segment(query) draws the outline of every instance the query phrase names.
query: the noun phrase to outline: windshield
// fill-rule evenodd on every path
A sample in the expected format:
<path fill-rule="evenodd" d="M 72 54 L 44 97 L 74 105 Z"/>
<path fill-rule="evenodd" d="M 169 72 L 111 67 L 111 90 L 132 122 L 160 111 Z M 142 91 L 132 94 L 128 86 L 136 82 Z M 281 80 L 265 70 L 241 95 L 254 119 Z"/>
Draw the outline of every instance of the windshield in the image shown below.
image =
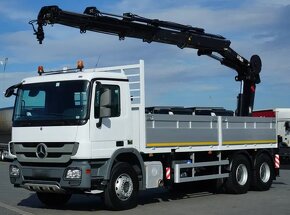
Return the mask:
<path fill-rule="evenodd" d="M 41 83 L 29 84 L 22 85 L 22 87 L 18 90 L 13 121 L 13 126 L 56 125 L 64 125 L 71 124 L 69 125 L 79 124 L 87 118 L 88 108 L 89 81 L 79 80 L 77 81 L 65 81 Z"/>

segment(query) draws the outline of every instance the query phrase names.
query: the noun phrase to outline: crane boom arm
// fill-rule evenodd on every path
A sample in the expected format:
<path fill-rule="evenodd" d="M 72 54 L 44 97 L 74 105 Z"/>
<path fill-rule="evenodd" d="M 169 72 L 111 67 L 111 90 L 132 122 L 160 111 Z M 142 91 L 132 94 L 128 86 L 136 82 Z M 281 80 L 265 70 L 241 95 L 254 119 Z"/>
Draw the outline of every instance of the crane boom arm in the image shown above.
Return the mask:
<path fill-rule="evenodd" d="M 236 81 L 241 81 L 243 84 L 243 92 L 238 95 L 238 102 L 237 115 L 242 116 L 246 116 L 250 115 L 253 108 L 256 84 L 260 83 L 261 60 L 258 55 L 253 55 L 250 61 L 241 56 L 230 47 L 231 42 L 222 36 L 206 33 L 204 29 L 156 19 L 149 19 L 130 13 L 124 13 L 122 16 L 101 12 L 94 7 L 85 8 L 84 14 L 61 10 L 58 6 L 47 6 L 40 9 L 37 20 L 37 30 L 33 27 L 38 41 L 41 44 L 44 39 L 44 35 L 43 26 L 50 24 L 59 24 L 80 29 L 81 34 L 87 31 L 91 31 L 118 36 L 121 41 L 126 37 L 137 38 L 149 43 L 154 42 L 175 45 L 181 48 L 190 48 L 197 49 L 197 55 L 206 55 L 218 60 L 222 64 L 233 69 L 237 72 Z M 31 21 L 32 26 L 34 21 Z"/>

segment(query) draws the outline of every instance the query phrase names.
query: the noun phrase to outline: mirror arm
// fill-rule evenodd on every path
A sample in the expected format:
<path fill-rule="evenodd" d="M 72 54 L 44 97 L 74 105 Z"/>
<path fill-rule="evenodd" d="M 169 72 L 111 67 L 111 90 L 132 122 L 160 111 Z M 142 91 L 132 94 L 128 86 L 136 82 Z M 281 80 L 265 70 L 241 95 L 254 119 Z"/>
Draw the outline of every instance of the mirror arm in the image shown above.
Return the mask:
<path fill-rule="evenodd" d="M 101 128 L 102 124 L 102 119 L 100 116 L 99 121 L 100 122 L 96 123 L 96 127 L 99 128 Z M 98 81 L 96 81 L 96 85 L 98 85 L 95 87 L 101 89 L 102 87 L 102 83 Z"/>
<path fill-rule="evenodd" d="M 97 81 L 96 82 L 96 88 L 100 88 L 99 89 L 103 87 L 101 82 Z"/>
<path fill-rule="evenodd" d="M 96 127 L 99 128 L 101 128 L 102 124 L 103 118 L 99 118 L 99 122 L 97 124 L 96 122 Z"/>

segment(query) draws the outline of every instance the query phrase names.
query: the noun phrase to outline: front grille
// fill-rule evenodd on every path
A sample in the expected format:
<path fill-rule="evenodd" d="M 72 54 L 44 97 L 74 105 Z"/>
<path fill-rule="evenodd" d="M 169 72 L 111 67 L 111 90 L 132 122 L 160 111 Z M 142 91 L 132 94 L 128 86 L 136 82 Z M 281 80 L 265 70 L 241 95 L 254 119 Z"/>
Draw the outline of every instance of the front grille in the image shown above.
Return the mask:
<path fill-rule="evenodd" d="M 66 163 L 70 160 L 71 156 L 75 155 L 77 151 L 78 147 L 78 143 L 72 142 L 59 143 L 55 142 L 47 142 L 43 143 L 35 142 L 26 142 L 24 143 L 14 143 L 14 151 L 17 157 L 17 159 L 20 163 L 24 162 L 35 163 L 33 162 L 42 163 Z M 38 146 L 42 145 L 42 147 Z"/>
<path fill-rule="evenodd" d="M 46 142 L 45 144 L 48 146 L 59 147 L 57 148 L 62 147 L 66 144 L 75 144 L 72 142 L 67 143 L 59 142 Z M 36 146 L 40 143 L 38 142 L 26 142 L 24 143 L 15 143 L 18 144 L 25 144 L 25 147 L 38 147 Z"/>

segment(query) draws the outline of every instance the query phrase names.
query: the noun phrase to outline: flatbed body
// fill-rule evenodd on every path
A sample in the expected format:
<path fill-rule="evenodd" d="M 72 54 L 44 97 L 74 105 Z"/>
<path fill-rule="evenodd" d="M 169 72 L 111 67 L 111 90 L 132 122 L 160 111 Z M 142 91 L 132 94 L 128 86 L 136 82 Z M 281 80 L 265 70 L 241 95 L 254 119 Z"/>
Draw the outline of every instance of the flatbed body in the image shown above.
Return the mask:
<path fill-rule="evenodd" d="M 177 151 L 214 151 L 233 150 L 246 149 L 269 148 L 277 148 L 276 137 L 275 118 L 234 117 L 229 116 L 225 117 L 218 116 L 216 117 L 208 116 L 176 115 L 154 114 L 146 114 L 146 152 L 150 151 L 159 152 L 170 152 L 173 148 Z"/>

